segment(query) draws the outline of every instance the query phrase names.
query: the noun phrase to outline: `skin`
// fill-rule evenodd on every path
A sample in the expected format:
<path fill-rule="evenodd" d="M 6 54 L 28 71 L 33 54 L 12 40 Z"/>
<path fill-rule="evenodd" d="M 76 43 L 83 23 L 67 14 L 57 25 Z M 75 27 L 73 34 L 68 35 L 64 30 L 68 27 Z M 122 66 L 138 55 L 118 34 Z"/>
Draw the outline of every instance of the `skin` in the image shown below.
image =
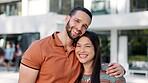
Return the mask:
<path fill-rule="evenodd" d="M 111 63 L 107 66 L 109 66 L 109 68 L 105 70 L 108 71 L 106 73 L 112 76 L 115 76 L 116 78 L 121 77 L 125 74 L 124 69 L 120 64 L 116 63 Z M 121 73 L 116 72 L 116 71 L 120 71 Z"/>
<path fill-rule="evenodd" d="M 84 36 L 85 37 L 81 37 L 78 41 L 76 45 L 76 47 L 75 52 L 78 59 L 83 65 L 84 69 L 84 74 L 86 75 L 90 75 L 92 72 L 92 68 L 93 70 L 92 65 L 92 64 L 94 60 L 93 59 L 95 54 L 94 49 L 94 48 L 93 44 L 92 44 L 90 39 Z"/>
<path fill-rule="evenodd" d="M 94 55 L 95 55 L 94 48 L 93 44 L 92 44 L 90 39 L 84 36 L 85 37 L 81 37 L 78 41 L 76 45 L 76 47 L 75 52 L 78 59 L 83 65 L 84 69 L 84 74 L 86 75 L 90 75 L 92 72 L 93 67 L 92 66 Z M 120 71 L 118 70 L 124 71 L 122 67 L 119 67 L 120 64 L 116 63 L 109 63 L 111 64 L 107 65 L 111 67 L 106 70 L 108 72 L 106 73 L 112 76 L 115 76 L 116 78 L 120 77 L 124 75 L 124 72 L 123 72 L 120 74 L 117 72 L 114 71 Z M 111 73 L 114 72 L 116 73 Z"/>
<path fill-rule="evenodd" d="M 66 25 L 64 26 L 64 30 L 58 34 L 57 34 L 59 38 L 63 45 L 64 46 L 65 46 L 68 52 L 69 52 L 73 43 L 73 39 L 74 39 L 84 34 L 86 31 L 91 22 L 91 21 L 90 17 L 84 12 L 82 11 L 78 11 L 74 14 L 76 15 L 71 16 L 67 16 L 65 20 L 66 21 Z M 33 83 L 35 82 L 39 72 L 40 71 L 32 69 L 21 64 L 20 67 L 19 79 L 18 83 Z M 117 66 L 120 67 L 120 65 Z M 29 76 L 28 74 L 29 72 Z"/>
<path fill-rule="evenodd" d="M 67 16 L 65 20 L 66 20 L 66 24 L 63 31 L 58 34 L 57 34 L 59 38 L 62 43 L 67 49 L 67 51 L 69 51 L 72 45 L 73 41 L 73 39 L 74 39 L 82 35 L 83 34 L 84 34 L 91 22 L 91 20 L 89 16 L 85 13 L 81 11 L 78 11 L 75 13 L 76 14 L 70 17 L 71 16 Z M 20 70 L 18 83 L 35 83 L 36 79 L 38 75 L 39 71 L 37 70 L 32 69 L 21 64 L 20 66 Z M 67 35 L 67 30 L 69 31 Z M 71 37 L 71 38 L 68 36 L 69 34 Z"/>
<path fill-rule="evenodd" d="M 76 55 L 80 62 L 84 64 L 90 63 L 91 62 L 92 63 L 93 62 L 93 58 L 95 54 L 94 49 L 94 47 L 90 40 L 86 37 L 85 36 L 81 38 L 80 38 L 76 45 L 76 49 L 75 52 L 76 50 Z"/>

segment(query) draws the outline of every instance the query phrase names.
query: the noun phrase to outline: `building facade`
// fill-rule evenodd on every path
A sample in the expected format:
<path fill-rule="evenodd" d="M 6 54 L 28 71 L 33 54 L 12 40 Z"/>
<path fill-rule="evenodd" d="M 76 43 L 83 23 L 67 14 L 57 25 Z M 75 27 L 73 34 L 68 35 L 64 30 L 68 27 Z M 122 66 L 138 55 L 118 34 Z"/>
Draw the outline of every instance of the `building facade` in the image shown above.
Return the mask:
<path fill-rule="evenodd" d="M 103 61 L 106 62 L 117 62 L 123 65 L 127 71 L 129 69 L 129 65 L 131 61 L 137 60 L 136 57 L 143 57 L 142 61 L 148 61 L 148 1 L 146 0 L 1 0 L 0 3 L 0 30 L 1 38 L 0 45 L 3 46 L 3 42 L 6 38 L 7 34 L 12 35 L 17 35 L 16 37 L 16 41 L 20 40 L 19 39 L 18 35 L 29 34 L 33 34 L 40 35 L 40 37 L 35 37 L 28 45 L 33 41 L 37 40 L 37 39 L 45 37 L 52 34 L 55 31 L 61 31 L 63 28 L 65 21 L 65 17 L 72 8 L 79 6 L 85 7 L 88 9 L 93 13 L 93 18 L 92 23 L 89 28 L 89 30 L 91 30 L 98 33 L 98 36 L 102 37 L 101 38 L 101 42 Z M 20 36 L 23 37 L 25 36 Z"/>

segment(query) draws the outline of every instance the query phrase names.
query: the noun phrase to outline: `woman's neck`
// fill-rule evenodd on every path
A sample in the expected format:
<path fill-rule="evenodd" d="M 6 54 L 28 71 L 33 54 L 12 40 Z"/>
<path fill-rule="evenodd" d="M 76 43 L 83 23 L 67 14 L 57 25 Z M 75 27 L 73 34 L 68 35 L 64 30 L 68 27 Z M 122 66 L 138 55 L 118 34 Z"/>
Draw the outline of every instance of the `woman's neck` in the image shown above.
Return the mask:
<path fill-rule="evenodd" d="M 92 65 L 93 61 L 83 64 L 84 70 L 84 74 L 87 75 L 91 75 L 93 70 L 93 66 Z"/>

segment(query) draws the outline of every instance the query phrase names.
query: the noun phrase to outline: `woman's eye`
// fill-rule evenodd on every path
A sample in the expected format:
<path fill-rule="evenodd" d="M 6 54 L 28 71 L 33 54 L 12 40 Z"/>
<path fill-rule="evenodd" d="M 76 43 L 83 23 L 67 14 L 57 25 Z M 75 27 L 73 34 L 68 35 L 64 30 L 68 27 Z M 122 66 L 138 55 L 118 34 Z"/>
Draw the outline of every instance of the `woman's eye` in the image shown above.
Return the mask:
<path fill-rule="evenodd" d="M 80 45 L 76 45 L 76 47 L 80 47 Z"/>
<path fill-rule="evenodd" d="M 85 46 L 88 47 L 92 47 L 90 46 Z"/>

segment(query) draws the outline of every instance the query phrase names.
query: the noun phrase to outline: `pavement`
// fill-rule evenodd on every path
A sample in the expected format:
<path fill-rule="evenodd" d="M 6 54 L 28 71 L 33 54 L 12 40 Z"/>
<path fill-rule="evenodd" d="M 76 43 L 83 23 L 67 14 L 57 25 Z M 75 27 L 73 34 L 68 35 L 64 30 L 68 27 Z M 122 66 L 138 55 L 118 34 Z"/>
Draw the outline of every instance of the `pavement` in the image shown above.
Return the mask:
<path fill-rule="evenodd" d="M 144 75 L 137 75 L 133 74 L 135 75 L 131 75 L 127 74 L 129 75 L 125 75 L 125 80 L 126 78 L 127 83 L 148 83 L 148 77 L 147 77 Z"/>
<path fill-rule="evenodd" d="M 1 66 L 0 67 L 0 83 L 18 83 L 19 72 L 15 72 L 15 67 L 11 67 L 10 70 L 11 71 L 6 71 L 5 67 Z"/>
<path fill-rule="evenodd" d="M 2 66 L 0 66 L 0 83 L 18 83 L 19 72 L 15 72 L 14 70 L 16 69 L 13 67 L 11 67 L 10 71 L 6 71 L 4 67 Z M 134 75 L 136 74 L 132 75 L 126 74 L 128 75 L 125 75 L 126 80 L 127 82 L 125 83 L 148 83 L 148 77 L 147 77 L 144 75 Z"/>

